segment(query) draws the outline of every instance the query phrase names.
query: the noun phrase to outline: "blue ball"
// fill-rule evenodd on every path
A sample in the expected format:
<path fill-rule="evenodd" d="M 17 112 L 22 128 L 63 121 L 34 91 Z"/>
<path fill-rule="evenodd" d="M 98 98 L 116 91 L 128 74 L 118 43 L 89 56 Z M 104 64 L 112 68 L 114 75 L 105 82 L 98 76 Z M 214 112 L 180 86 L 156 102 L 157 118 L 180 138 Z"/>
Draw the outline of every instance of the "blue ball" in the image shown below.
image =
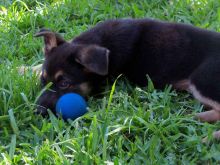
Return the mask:
<path fill-rule="evenodd" d="M 60 114 L 64 120 L 71 119 L 73 120 L 83 115 L 87 112 L 87 105 L 85 101 L 82 96 L 79 95 L 75 93 L 69 93 L 60 97 L 56 105 L 56 112 L 59 116 Z"/>

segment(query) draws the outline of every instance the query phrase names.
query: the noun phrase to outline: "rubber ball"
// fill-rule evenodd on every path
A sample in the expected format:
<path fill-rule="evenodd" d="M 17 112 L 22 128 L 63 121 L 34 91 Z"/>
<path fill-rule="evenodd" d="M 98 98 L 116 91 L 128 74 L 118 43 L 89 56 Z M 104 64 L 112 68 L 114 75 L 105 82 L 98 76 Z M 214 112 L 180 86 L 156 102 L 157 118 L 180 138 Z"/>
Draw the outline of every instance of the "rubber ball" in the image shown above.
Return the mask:
<path fill-rule="evenodd" d="M 73 120 L 83 115 L 87 112 L 87 106 L 86 102 L 83 97 L 78 94 L 74 93 L 67 93 L 59 98 L 56 104 L 56 113 L 61 116 L 64 120 L 71 119 Z"/>

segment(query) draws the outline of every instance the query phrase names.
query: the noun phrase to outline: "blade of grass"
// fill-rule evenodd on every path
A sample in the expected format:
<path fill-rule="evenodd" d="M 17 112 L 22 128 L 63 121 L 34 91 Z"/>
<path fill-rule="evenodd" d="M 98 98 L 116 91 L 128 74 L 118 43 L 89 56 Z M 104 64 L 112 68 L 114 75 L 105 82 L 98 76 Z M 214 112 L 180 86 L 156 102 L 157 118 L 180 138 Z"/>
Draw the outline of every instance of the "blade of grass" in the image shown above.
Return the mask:
<path fill-rule="evenodd" d="M 20 132 L 15 119 L 14 114 L 12 109 L 11 108 L 8 112 L 9 114 L 10 122 L 13 132 L 17 135 L 19 135 Z"/>
<path fill-rule="evenodd" d="M 106 111 L 108 112 L 111 104 L 112 103 L 113 95 L 115 90 L 116 84 L 118 80 L 122 75 L 121 73 L 116 79 L 113 84 L 111 90 L 109 98 L 107 107 Z"/>
<path fill-rule="evenodd" d="M 12 135 L 11 140 L 10 148 L 9 151 L 9 155 L 11 159 L 13 159 L 15 151 L 16 145 L 16 135 Z"/>

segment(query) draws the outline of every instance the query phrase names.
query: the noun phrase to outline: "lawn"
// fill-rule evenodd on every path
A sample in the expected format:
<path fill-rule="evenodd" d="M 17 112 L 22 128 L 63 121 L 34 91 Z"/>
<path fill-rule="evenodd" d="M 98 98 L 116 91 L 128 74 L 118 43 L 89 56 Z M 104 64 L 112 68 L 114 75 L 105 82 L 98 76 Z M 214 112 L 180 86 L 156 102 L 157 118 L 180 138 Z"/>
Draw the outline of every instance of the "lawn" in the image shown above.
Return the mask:
<path fill-rule="evenodd" d="M 150 79 L 145 88 L 133 87 L 122 74 L 115 85 L 109 84 L 101 98 L 90 98 L 88 102 L 90 112 L 74 121 L 63 122 L 50 113 L 48 120 L 33 114 L 36 98 L 40 93 L 40 83 L 36 75 L 29 70 L 23 75 L 18 74 L 17 67 L 22 65 L 33 66 L 43 62 L 42 39 L 32 37 L 40 28 L 45 27 L 58 32 L 68 40 L 77 35 L 101 21 L 117 18 L 140 18 L 149 17 L 162 20 L 185 23 L 212 30 L 220 31 L 220 1 L 216 0 L 111 0 L 102 1 L 96 0 L 39 0 L 35 1 L 27 0 L 1 0 L 0 5 L 0 130 L 0 164 L 97 164 L 182 164 L 220 164 L 220 143 L 210 137 L 213 131 L 220 129 L 220 122 L 214 124 L 202 123 L 193 119 L 194 114 L 204 110 L 203 106 L 185 92 L 174 91 L 169 85 L 163 90 L 155 89 Z M 202 139 L 208 135 L 207 143 L 202 143 Z"/>

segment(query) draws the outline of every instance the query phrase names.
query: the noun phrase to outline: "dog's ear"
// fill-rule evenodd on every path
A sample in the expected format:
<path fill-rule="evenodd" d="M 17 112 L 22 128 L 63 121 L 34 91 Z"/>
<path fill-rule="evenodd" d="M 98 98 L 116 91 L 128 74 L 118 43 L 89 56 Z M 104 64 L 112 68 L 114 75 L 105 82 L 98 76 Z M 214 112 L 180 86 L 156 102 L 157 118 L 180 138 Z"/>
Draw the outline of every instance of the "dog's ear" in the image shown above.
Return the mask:
<path fill-rule="evenodd" d="M 33 36 L 38 37 L 44 37 L 45 49 L 44 47 L 45 53 L 45 55 L 49 55 L 48 54 L 51 50 L 59 45 L 65 43 L 63 42 L 67 42 L 58 34 L 50 31 L 51 30 L 45 29 L 41 29 L 41 30 Z"/>
<path fill-rule="evenodd" d="M 75 58 L 76 62 L 80 63 L 82 65 L 90 71 L 97 74 L 104 76 L 108 74 L 109 56 L 109 50 L 106 48 L 94 45 L 90 45 L 92 46 L 87 46 L 82 48 L 77 54 Z"/>

